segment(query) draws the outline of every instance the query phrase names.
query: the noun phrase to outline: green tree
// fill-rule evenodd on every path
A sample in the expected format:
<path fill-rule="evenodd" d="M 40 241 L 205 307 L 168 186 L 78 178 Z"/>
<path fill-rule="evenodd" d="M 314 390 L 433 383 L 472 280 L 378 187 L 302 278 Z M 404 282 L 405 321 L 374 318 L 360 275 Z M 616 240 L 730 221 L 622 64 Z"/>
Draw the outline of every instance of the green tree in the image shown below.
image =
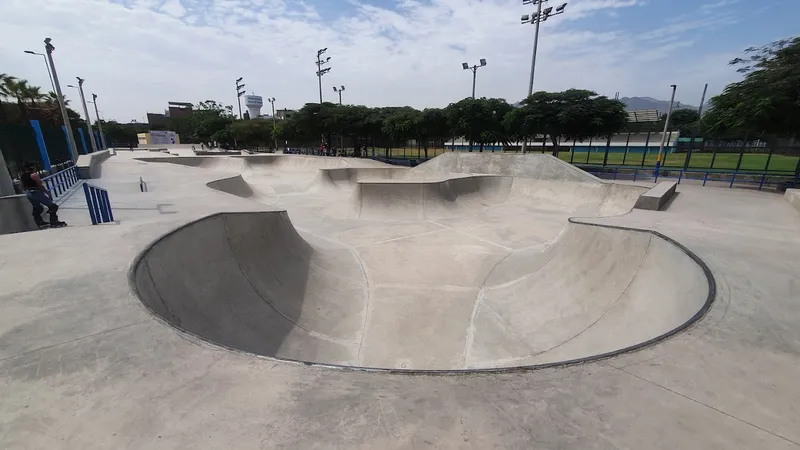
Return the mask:
<path fill-rule="evenodd" d="M 427 108 L 417 115 L 415 126 L 418 141 L 422 143 L 426 160 L 428 157 L 428 150 L 432 140 L 435 146 L 445 141 L 451 134 L 451 130 L 447 116 L 443 110 L 438 108 Z"/>
<path fill-rule="evenodd" d="M 731 61 L 729 65 L 738 67 L 738 72 L 744 74 L 744 80 L 729 84 L 720 95 L 713 97 L 710 102 L 710 108 L 703 118 L 703 129 L 715 135 L 734 134 L 759 134 L 764 133 L 780 136 L 790 136 L 800 130 L 800 53 L 800 36 L 789 39 L 778 41 L 763 47 L 746 49 L 744 58 L 737 58 Z"/>
<path fill-rule="evenodd" d="M 534 94 L 523 101 L 519 112 L 515 112 L 506 119 L 505 124 L 518 137 L 529 138 L 539 133 L 553 143 L 553 155 L 558 157 L 559 147 L 562 140 L 583 141 L 592 137 L 608 137 L 620 131 L 627 124 L 627 114 L 623 103 L 603 96 L 598 96 L 594 91 L 571 89 L 566 91 L 553 93 L 541 91 Z"/>
<path fill-rule="evenodd" d="M 232 123 L 229 128 L 232 136 L 238 144 L 264 146 L 271 146 L 273 142 L 273 124 L 271 119 L 253 119 L 251 120 L 238 120 Z"/>
<path fill-rule="evenodd" d="M 209 144 L 213 141 L 220 142 L 228 142 L 233 140 L 233 136 L 228 129 L 227 134 L 222 133 L 216 137 L 223 137 L 227 140 L 223 141 L 212 137 L 217 133 L 227 129 L 227 128 L 234 120 L 230 106 L 223 106 L 222 104 L 212 100 L 207 100 L 197 104 L 188 119 L 188 141 Z"/>
<path fill-rule="evenodd" d="M 484 98 L 478 99 L 466 98 L 458 102 L 450 104 L 445 110 L 451 129 L 458 134 L 469 137 L 471 150 L 473 141 L 479 143 L 479 151 L 483 151 L 485 144 L 503 143 L 508 144 L 509 133 L 504 124 L 504 119 L 514 108 L 504 100 L 495 98 Z"/>

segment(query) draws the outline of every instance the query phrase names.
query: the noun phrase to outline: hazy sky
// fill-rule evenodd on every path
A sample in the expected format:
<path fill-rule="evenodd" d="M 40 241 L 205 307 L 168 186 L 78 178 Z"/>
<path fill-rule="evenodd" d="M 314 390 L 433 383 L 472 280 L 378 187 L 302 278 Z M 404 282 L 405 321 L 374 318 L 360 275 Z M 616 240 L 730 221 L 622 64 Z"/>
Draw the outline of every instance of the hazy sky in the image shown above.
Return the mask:
<path fill-rule="evenodd" d="M 77 101 L 78 93 L 65 87 L 79 76 L 86 79 L 87 96 L 96 92 L 105 119 L 144 121 L 145 112 L 163 112 L 168 101 L 197 102 L 208 98 L 235 105 L 234 79 L 244 76 L 247 92 L 277 98 L 276 107 L 296 108 L 318 100 L 315 59 L 318 48 L 328 47 L 332 70 L 323 79 L 325 100 L 336 100 L 331 86 L 346 84 L 345 103 L 372 105 L 445 106 L 470 94 L 472 73 L 461 69 L 461 63 L 488 59 L 488 66 L 478 71 L 477 96 L 500 97 L 515 102 L 526 96 L 534 27 L 519 23 L 519 15 L 534 12 L 535 6 L 523 6 L 521 0 L 1 0 L 0 5 L 0 70 L 47 88 L 49 82 L 42 58 L 22 53 L 28 48 L 42 53 L 45 36 L 54 39 L 56 64 L 67 96 Z M 542 24 L 537 70 L 536 89 L 561 90 L 573 87 L 592 89 L 604 95 L 641 96 L 669 99 L 669 84 L 678 84 L 678 101 L 698 105 L 704 82 L 709 82 L 712 95 L 738 76 L 726 63 L 747 47 L 764 44 L 797 33 L 796 17 L 800 17 L 800 1 L 794 0 L 572 0 L 564 13 Z M 549 0 L 545 6 L 559 6 L 560 0 Z"/>

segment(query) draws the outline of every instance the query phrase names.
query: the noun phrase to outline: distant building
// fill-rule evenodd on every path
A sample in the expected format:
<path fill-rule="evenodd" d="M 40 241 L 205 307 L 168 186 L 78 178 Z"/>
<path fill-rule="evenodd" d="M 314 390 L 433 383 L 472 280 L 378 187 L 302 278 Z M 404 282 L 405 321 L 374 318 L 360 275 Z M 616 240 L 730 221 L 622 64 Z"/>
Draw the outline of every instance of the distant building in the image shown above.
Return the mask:
<path fill-rule="evenodd" d="M 283 120 L 291 118 L 297 111 L 296 110 L 282 109 L 278 109 L 275 114 L 276 118 L 280 120 Z"/>
<path fill-rule="evenodd" d="M 152 113 L 147 113 L 148 124 L 153 125 L 168 126 L 170 118 L 178 118 L 187 117 L 192 114 L 193 106 L 191 103 L 181 102 L 168 102 L 168 107 L 164 114 Z"/>
<path fill-rule="evenodd" d="M 152 131 L 137 134 L 138 142 L 141 145 L 147 145 L 156 144 L 160 145 L 171 144 L 180 144 L 180 138 L 178 134 L 172 131 L 160 131 L 152 130 Z"/>

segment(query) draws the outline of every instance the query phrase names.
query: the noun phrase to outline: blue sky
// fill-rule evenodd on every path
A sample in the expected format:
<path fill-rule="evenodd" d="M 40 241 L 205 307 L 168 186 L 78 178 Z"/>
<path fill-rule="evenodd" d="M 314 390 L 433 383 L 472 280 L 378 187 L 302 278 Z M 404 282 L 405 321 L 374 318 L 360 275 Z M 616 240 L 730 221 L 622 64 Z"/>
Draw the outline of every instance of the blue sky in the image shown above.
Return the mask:
<path fill-rule="evenodd" d="M 472 74 L 461 70 L 461 63 L 486 58 L 490 63 L 478 72 L 477 95 L 517 101 L 526 95 L 534 27 L 519 24 L 519 15 L 533 12 L 535 6 L 522 6 L 519 0 L 5 0 L 0 3 L 0 70 L 46 87 L 49 82 L 41 59 L 21 52 L 26 49 L 40 50 L 44 36 L 54 38 L 57 64 L 63 85 L 78 76 L 86 78 L 86 88 L 100 95 L 102 115 L 122 121 L 143 120 L 145 113 L 162 111 L 168 101 L 197 101 L 212 99 L 234 105 L 233 79 L 243 76 L 249 92 L 277 98 L 276 106 L 294 108 L 318 99 L 314 60 L 317 48 L 328 47 L 332 71 L 323 78 L 325 98 L 333 101 L 332 85 L 347 85 L 344 102 L 375 105 L 445 106 L 470 94 Z M 747 47 L 766 44 L 797 32 L 796 17 L 800 17 L 800 0 L 763 0 L 757 3 L 740 0 L 571 0 L 565 13 L 542 24 L 535 89 L 561 90 L 573 87 L 591 89 L 605 95 L 669 97 L 669 84 L 678 84 L 678 101 L 697 105 L 705 82 L 714 95 L 739 76 L 725 64 Z M 546 6 L 558 6 L 559 0 L 549 0 Z"/>

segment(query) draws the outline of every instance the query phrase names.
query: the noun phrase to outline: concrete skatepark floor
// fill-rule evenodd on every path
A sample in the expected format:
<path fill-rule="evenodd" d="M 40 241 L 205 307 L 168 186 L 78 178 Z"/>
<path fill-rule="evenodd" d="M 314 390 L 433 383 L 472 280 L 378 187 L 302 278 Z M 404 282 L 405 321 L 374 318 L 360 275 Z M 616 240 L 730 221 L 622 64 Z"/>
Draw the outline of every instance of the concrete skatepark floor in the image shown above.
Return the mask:
<path fill-rule="evenodd" d="M 0 447 L 9 448 L 795 448 L 800 446 L 797 373 L 800 350 L 796 255 L 800 247 L 800 214 L 779 196 L 749 191 L 686 187 L 666 212 L 629 211 L 640 189 L 568 179 L 582 174 L 568 166 L 551 181 L 519 170 L 539 164 L 481 163 L 484 173 L 466 158 L 403 172 L 367 161 L 326 158 L 322 173 L 318 162 L 261 167 L 241 158 L 136 160 L 147 153 L 121 152 L 104 163 L 102 178 L 91 182 L 109 190 L 119 224 L 91 227 L 74 226 L 42 233 L 1 236 L 3 297 L 0 324 L 0 396 Z M 717 285 L 714 302 L 703 318 L 675 335 L 632 352 L 567 367 L 455 376 L 404 376 L 307 366 L 226 349 L 216 344 L 279 358 L 374 368 L 439 369 L 508 368 L 579 358 L 644 342 L 690 322 L 703 309 L 710 294 L 703 261 Z M 246 309 L 212 310 L 182 300 L 211 301 L 221 296 Z M 46 272 L 40 260 L 20 255 L 48 253 Z M 137 192 L 140 175 L 149 183 L 149 193 Z M 271 320 L 273 337 L 257 326 Z M 674 244 L 673 239 L 698 257 L 698 262 Z M 208 336 L 206 326 L 226 332 Z M 531 298 L 542 309 L 529 310 Z"/>
<path fill-rule="evenodd" d="M 132 285 L 145 304 L 168 323 L 212 342 L 266 356 L 316 363 L 383 369 L 428 370 L 461 370 L 543 365 L 586 359 L 633 347 L 665 335 L 691 321 L 713 298 L 713 278 L 689 254 L 672 242 L 651 233 L 567 222 L 568 216 L 628 213 L 645 187 L 606 184 L 548 155 L 531 155 L 527 157 L 449 153 L 413 169 L 351 166 L 373 163 L 346 159 L 274 155 L 219 159 L 175 158 L 149 160 L 212 169 L 240 170 L 243 175 L 211 183 L 212 188 L 288 209 L 284 211 L 217 215 L 187 225 L 153 244 L 133 267 Z M 313 210 L 296 213 L 308 201 Z M 471 175 L 480 170 L 492 175 Z"/>

